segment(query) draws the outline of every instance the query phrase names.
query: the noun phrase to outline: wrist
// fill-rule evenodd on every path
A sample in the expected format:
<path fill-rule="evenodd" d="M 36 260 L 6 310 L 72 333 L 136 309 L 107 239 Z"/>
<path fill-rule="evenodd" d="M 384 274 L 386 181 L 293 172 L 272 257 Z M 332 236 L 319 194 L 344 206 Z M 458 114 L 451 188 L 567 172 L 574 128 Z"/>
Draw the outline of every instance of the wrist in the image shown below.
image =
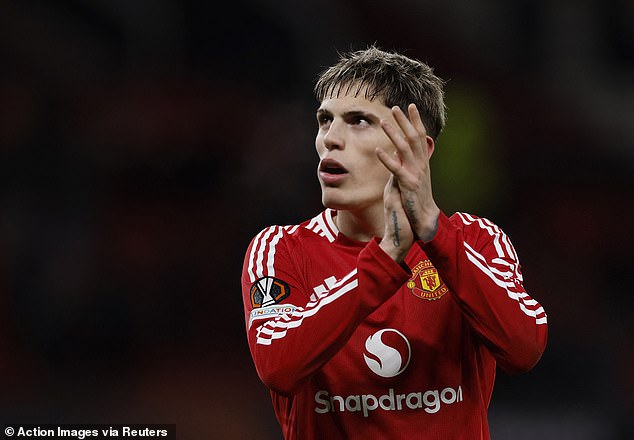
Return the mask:
<path fill-rule="evenodd" d="M 410 248 L 405 248 L 402 246 L 395 246 L 392 240 L 387 239 L 383 238 L 379 244 L 379 247 L 387 254 L 396 262 L 400 264 L 403 262 Z"/>
<path fill-rule="evenodd" d="M 430 215 L 427 216 L 427 221 L 419 225 L 416 231 L 417 238 L 424 242 L 428 242 L 432 240 L 435 236 L 437 232 L 438 228 L 438 224 L 440 213 L 440 208 L 435 207 Z"/>

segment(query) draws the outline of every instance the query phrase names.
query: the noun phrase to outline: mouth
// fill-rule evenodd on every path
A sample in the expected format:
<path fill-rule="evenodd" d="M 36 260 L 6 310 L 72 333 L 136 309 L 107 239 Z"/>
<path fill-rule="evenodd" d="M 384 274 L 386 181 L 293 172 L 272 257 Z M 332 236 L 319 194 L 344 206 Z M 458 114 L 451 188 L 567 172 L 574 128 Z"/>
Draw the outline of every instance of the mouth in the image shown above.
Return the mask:
<path fill-rule="evenodd" d="M 319 178 L 323 185 L 327 187 L 337 187 L 341 185 L 348 175 L 348 170 L 339 162 L 333 159 L 325 158 L 320 162 L 319 169 Z"/>
<path fill-rule="evenodd" d="M 327 158 L 320 161 L 319 172 L 322 173 L 334 175 L 340 175 L 348 173 L 348 170 L 340 163 L 333 159 Z"/>

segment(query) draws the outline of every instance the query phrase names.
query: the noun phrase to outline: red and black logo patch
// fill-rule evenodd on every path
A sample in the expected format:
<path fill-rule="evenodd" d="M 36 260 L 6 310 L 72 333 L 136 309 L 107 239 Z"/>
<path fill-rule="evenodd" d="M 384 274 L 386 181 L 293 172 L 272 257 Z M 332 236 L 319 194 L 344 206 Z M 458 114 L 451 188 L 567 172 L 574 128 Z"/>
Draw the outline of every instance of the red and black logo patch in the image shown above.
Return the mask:
<path fill-rule="evenodd" d="M 290 295 L 290 288 L 287 283 L 279 279 L 272 277 L 263 277 L 254 282 L 250 290 L 250 297 L 253 308 L 265 307 L 279 303 Z"/>

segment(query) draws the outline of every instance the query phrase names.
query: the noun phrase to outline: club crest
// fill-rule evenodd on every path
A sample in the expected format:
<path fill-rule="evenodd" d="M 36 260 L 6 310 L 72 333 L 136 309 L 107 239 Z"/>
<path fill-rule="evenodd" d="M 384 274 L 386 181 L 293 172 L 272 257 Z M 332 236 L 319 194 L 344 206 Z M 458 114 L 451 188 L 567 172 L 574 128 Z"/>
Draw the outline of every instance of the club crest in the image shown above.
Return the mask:
<path fill-rule="evenodd" d="M 414 295 L 422 299 L 430 300 L 430 301 L 440 299 L 448 290 L 447 286 L 443 283 L 436 269 L 428 259 L 420 262 L 412 269 L 412 276 L 407 283 L 407 287 L 411 290 Z"/>

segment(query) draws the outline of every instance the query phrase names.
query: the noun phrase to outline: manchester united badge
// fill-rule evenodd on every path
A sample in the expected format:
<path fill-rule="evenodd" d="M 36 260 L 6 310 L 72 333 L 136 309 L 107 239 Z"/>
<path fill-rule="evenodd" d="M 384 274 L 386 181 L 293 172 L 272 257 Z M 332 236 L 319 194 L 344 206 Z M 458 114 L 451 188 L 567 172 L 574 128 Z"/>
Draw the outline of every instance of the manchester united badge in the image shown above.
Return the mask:
<path fill-rule="evenodd" d="M 412 269 L 412 276 L 407 283 L 407 287 L 411 290 L 414 295 L 422 299 L 430 300 L 439 300 L 448 290 L 447 286 L 442 281 L 436 269 L 428 259 L 420 262 Z"/>

